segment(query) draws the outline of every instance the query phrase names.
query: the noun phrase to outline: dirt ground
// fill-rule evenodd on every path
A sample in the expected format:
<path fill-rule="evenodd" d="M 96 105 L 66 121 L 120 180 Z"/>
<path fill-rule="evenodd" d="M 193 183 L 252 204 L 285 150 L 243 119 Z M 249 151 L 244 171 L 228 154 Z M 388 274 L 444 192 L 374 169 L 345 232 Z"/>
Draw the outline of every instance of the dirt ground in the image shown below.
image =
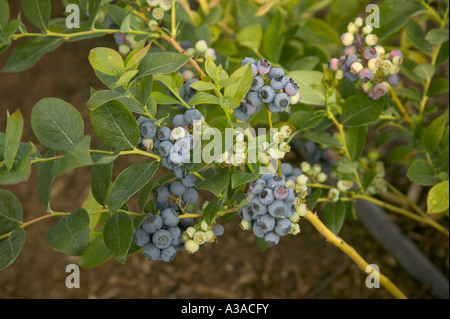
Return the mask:
<path fill-rule="evenodd" d="M 13 265 L 0 272 L 0 299 L 23 298 L 128 298 L 132 299 L 151 298 L 274 298 L 295 299 L 316 298 L 373 299 L 392 298 L 385 289 L 368 289 L 365 285 L 366 276 L 347 256 L 325 240 L 307 221 L 301 221 L 302 233 L 294 238 L 290 236 L 282 239 L 279 245 L 264 253 L 260 252 L 250 232 L 244 232 L 238 227 L 239 220 L 237 216 L 225 222 L 225 235 L 215 244 L 204 245 L 196 255 L 180 253 L 173 263 L 148 262 L 140 253 L 130 256 L 124 266 L 113 260 L 93 269 L 81 269 L 81 288 L 69 289 L 65 287 L 66 265 L 78 262 L 76 257 L 68 257 L 55 251 L 45 243 L 44 233 L 57 219 L 47 220 L 26 228 L 27 236 L 23 250 Z M 74 105 L 81 113 L 85 121 L 85 133 L 93 136 L 92 149 L 102 143 L 96 138 L 90 125 L 86 102 L 89 98 L 89 88 L 103 88 L 89 65 L 87 58 L 90 49 L 97 46 L 114 46 L 111 37 L 77 43 L 65 43 L 54 52 L 46 56 L 31 70 L 15 74 L 0 74 L 0 130 L 5 131 L 7 109 L 11 113 L 20 108 L 25 120 L 23 141 L 31 141 L 38 144 L 31 131 L 30 122 L 31 108 L 43 97 L 58 97 Z M 404 270 L 367 232 L 358 222 L 346 222 L 340 235 L 370 263 L 378 264 L 382 273 L 388 276 L 409 298 L 433 298 L 428 287 L 411 278 Z M 89 191 L 91 171 L 88 167 L 64 174 L 56 179 L 51 200 L 53 209 L 57 211 L 70 211 L 80 206 Z M 449 272 L 448 239 L 434 231 L 397 216 L 390 215 L 447 277 Z M 28 182 L 2 188 L 12 191 L 21 200 L 24 210 L 24 220 L 28 221 L 45 214 L 45 208 L 39 199 L 36 186 L 36 167 Z M 135 159 L 129 157 L 120 161 L 117 172 Z M 0 67 L 4 65 L 10 51 L 0 57 Z"/>

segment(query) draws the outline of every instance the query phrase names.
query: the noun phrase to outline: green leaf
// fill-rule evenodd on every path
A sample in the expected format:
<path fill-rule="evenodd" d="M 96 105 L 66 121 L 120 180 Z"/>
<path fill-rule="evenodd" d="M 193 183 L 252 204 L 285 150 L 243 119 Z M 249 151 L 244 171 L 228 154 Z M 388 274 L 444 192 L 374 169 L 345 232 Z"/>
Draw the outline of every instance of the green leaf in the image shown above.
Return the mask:
<path fill-rule="evenodd" d="M 441 45 L 445 42 L 449 40 L 449 30 L 447 29 L 436 28 L 431 30 L 426 34 L 425 39 L 426 40 L 430 43 L 434 45 Z"/>
<path fill-rule="evenodd" d="M 102 4 L 102 0 L 91 0 L 89 1 L 88 16 L 89 14 L 90 29 L 91 29 L 95 26 L 95 22 L 101 5 Z"/>
<path fill-rule="evenodd" d="M 48 162 L 44 162 L 39 164 L 37 171 L 37 185 L 39 196 L 41 200 L 46 207 L 48 212 L 50 211 L 49 201 L 50 199 L 52 187 L 55 177 L 52 173 L 51 173 L 56 161 L 50 161 Z M 48 150 L 44 157 L 45 158 L 50 158 L 56 156 L 56 152 L 52 150 Z"/>
<path fill-rule="evenodd" d="M 54 177 L 62 174 L 70 170 L 73 170 L 84 166 L 88 166 L 93 164 L 90 153 L 90 142 L 91 136 L 86 135 L 77 142 L 71 149 L 67 151 L 61 159 L 57 160 L 52 169 L 51 173 Z"/>
<path fill-rule="evenodd" d="M 115 259 L 119 262 L 123 264 L 125 263 L 128 251 L 129 248 L 132 242 L 134 229 L 133 228 L 133 222 L 131 217 L 127 214 L 123 212 L 118 212 L 118 213 L 108 217 L 104 224 L 103 235 L 104 241 L 107 247 Z"/>
<path fill-rule="evenodd" d="M 22 206 L 18 198 L 14 194 L 9 191 L 0 189 L 0 235 L 7 233 L 15 229 L 21 224 L 23 216 L 23 211 Z"/>
<path fill-rule="evenodd" d="M 143 48 L 144 42 L 141 42 L 143 46 L 139 46 L 136 48 L 126 57 L 125 62 L 125 70 L 136 70 L 141 62 L 145 57 L 147 55 L 151 45 L 150 44 Z"/>
<path fill-rule="evenodd" d="M 342 228 L 343 224 L 345 220 L 346 212 L 346 208 L 345 203 L 339 200 L 338 202 L 334 203 L 328 203 L 324 208 L 324 221 L 326 226 L 336 235 L 339 233 Z"/>
<path fill-rule="evenodd" d="M 430 214 L 435 214 L 440 213 L 446 211 L 449 207 L 449 181 L 447 180 L 433 186 L 430 191 L 427 198 L 427 208 L 428 206 L 427 213 Z"/>
<path fill-rule="evenodd" d="M 414 73 L 421 78 L 426 81 L 427 81 L 431 80 L 435 73 L 436 69 L 436 67 L 430 64 L 424 63 L 425 64 L 420 64 L 414 69 Z"/>
<path fill-rule="evenodd" d="M 18 110 L 7 118 L 7 123 L 6 127 L 5 140 L 4 153 L 3 155 L 5 164 L 9 171 L 12 168 L 19 146 L 24 124 L 21 112 Z"/>
<path fill-rule="evenodd" d="M 345 162 L 340 162 L 338 165 L 337 170 L 339 173 L 346 174 L 356 174 L 358 169 L 358 164 L 357 162 L 353 162 L 347 161 Z"/>
<path fill-rule="evenodd" d="M 86 268 L 92 268 L 101 265 L 112 257 L 111 253 L 108 248 L 107 248 L 102 235 L 99 235 L 94 237 L 94 238 L 89 244 L 87 248 L 81 257 L 78 263 L 81 267 Z"/>
<path fill-rule="evenodd" d="M 435 96 L 441 94 L 450 92 L 449 91 L 449 80 L 445 78 L 439 78 L 435 80 L 434 80 L 431 85 L 428 92 L 428 96 Z"/>
<path fill-rule="evenodd" d="M 208 225 L 212 226 L 217 214 L 223 206 L 224 202 L 224 201 L 220 199 L 212 202 L 207 205 L 204 209 L 202 215 L 203 219 L 207 222 Z"/>
<path fill-rule="evenodd" d="M 328 24 L 324 21 L 320 19 L 316 18 L 308 18 L 305 22 L 302 28 L 299 29 L 299 36 L 307 43 L 313 43 L 321 47 L 335 45 L 340 45 L 340 39 L 338 34 L 335 29 Z"/>
<path fill-rule="evenodd" d="M 321 59 L 319 56 L 308 56 L 310 57 L 305 57 L 298 60 L 292 65 L 292 69 L 299 70 L 312 70 L 320 63 Z"/>
<path fill-rule="evenodd" d="M 215 89 L 215 85 L 213 83 L 209 82 L 201 81 L 197 81 L 190 85 L 190 87 L 197 91 L 209 91 Z"/>
<path fill-rule="evenodd" d="M 111 213 L 115 212 L 133 195 L 145 186 L 151 179 L 159 166 L 158 162 L 152 161 L 132 165 L 120 173 L 113 185 L 108 197 L 107 202 Z"/>
<path fill-rule="evenodd" d="M 253 24 L 255 25 L 250 25 L 242 29 L 236 34 L 236 38 L 240 45 L 245 46 L 251 49 L 256 49 L 256 51 L 260 47 L 263 35 L 263 30 L 260 24 Z"/>
<path fill-rule="evenodd" d="M 12 54 L 3 68 L 1 72 L 18 72 L 26 70 L 34 66 L 45 54 L 53 51 L 62 44 L 63 40 L 62 38 L 49 37 L 47 38 L 30 38 L 26 39 L 19 44 Z"/>
<path fill-rule="evenodd" d="M 197 189 L 203 189 L 207 190 L 212 193 L 216 196 L 219 197 L 227 186 L 230 179 L 230 175 L 228 169 L 222 169 L 217 173 L 214 169 L 210 168 L 202 174 L 205 179 L 204 181 L 198 181 L 197 186 L 196 184 Z"/>
<path fill-rule="evenodd" d="M 343 106 L 342 105 L 343 110 L 342 119 L 343 124 L 348 127 L 361 126 L 367 125 L 372 123 L 378 120 L 384 108 L 385 103 L 384 99 L 374 101 L 368 98 L 366 94 L 359 94 L 354 96 L 353 96 L 346 99 Z"/>
<path fill-rule="evenodd" d="M 218 68 L 214 62 L 210 57 L 207 57 L 206 61 L 205 62 L 205 69 L 208 76 L 216 82 L 217 82 L 217 72 Z"/>
<path fill-rule="evenodd" d="M 1 26 L 2 27 L 4 27 L 8 24 L 9 20 L 10 11 L 9 7 L 8 2 L 7 0 L 0 0 L 0 30 L 2 30 Z"/>
<path fill-rule="evenodd" d="M 325 114 L 320 112 L 306 111 L 298 111 L 296 112 L 295 112 L 289 117 L 288 122 L 292 124 L 296 127 L 296 130 L 303 130 L 313 128 L 319 124 L 322 119 L 326 116 Z"/>
<path fill-rule="evenodd" d="M 348 128 L 345 133 L 345 136 L 349 153 L 350 153 L 351 159 L 354 161 L 358 160 L 362 154 L 366 143 L 366 139 L 368 131 L 368 126 L 362 126 L 360 127 L 356 127 Z"/>
<path fill-rule="evenodd" d="M 15 260 L 21 251 L 23 247 L 25 240 L 25 231 L 21 228 L 17 228 L 9 237 L 1 241 L 0 242 L 0 271 L 11 265 Z"/>
<path fill-rule="evenodd" d="M 30 175 L 31 171 L 31 166 L 30 161 L 32 149 L 33 148 L 29 147 L 28 148 L 27 152 L 21 156 L 19 160 L 10 171 L 5 167 L 0 167 L 0 184 L 15 184 L 21 182 L 27 181 Z M 19 149 L 20 152 L 20 146 Z"/>
<path fill-rule="evenodd" d="M 381 3 L 379 7 L 380 24 L 380 28 L 375 28 L 374 31 L 381 39 L 385 39 L 390 35 L 402 28 L 408 21 L 412 17 L 425 10 L 423 6 L 418 1 L 404 0 L 386 0 Z"/>
<path fill-rule="evenodd" d="M 127 109 L 125 105 L 120 102 L 112 100 L 94 110 L 90 110 L 90 117 L 93 128 L 96 133 L 104 142 L 113 147 L 125 150 L 133 149 L 137 144 L 139 140 L 139 129 L 135 118 L 131 112 Z"/>
<path fill-rule="evenodd" d="M 412 181 L 422 185 L 432 185 L 436 184 L 437 180 L 434 174 L 433 167 L 431 167 L 429 163 L 425 160 L 415 160 L 411 165 L 408 171 L 407 175 Z"/>
<path fill-rule="evenodd" d="M 153 91 L 151 94 L 156 104 L 161 105 L 176 105 L 180 103 L 181 102 L 177 99 L 173 97 L 158 91 Z"/>
<path fill-rule="evenodd" d="M 368 170 L 364 175 L 362 184 L 364 188 L 368 188 L 373 182 L 378 174 L 379 173 L 375 170 Z"/>
<path fill-rule="evenodd" d="M 188 62 L 189 56 L 182 54 L 173 53 L 167 52 L 149 53 L 145 57 L 141 62 L 139 66 L 139 72 L 136 78 L 140 78 L 146 75 L 157 74 L 169 74 L 177 71 L 181 67 Z"/>
<path fill-rule="evenodd" d="M 406 31 L 408 40 L 418 49 L 422 51 L 427 53 L 431 53 L 432 52 L 432 48 L 429 42 L 425 40 L 425 33 L 420 25 L 413 20 L 409 20 L 406 26 Z"/>
<path fill-rule="evenodd" d="M 202 92 L 197 92 L 191 99 L 188 104 L 192 106 L 194 106 L 202 104 L 208 104 L 221 105 L 221 103 L 220 99 L 213 95 L 208 93 Z"/>
<path fill-rule="evenodd" d="M 92 166 L 92 173 L 91 188 L 92 194 L 96 201 L 103 206 L 106 206 L 106 196 L 111 184 L 113 171 L 113 162 L 103 164 L 96 164 Z M 99 150 L 110 151 L 112 148 L 105 144 L 99 147 Z M 102 158 L 99 154 L 93 154 L 92 157 L 93 161 L 96 162 Z"/>
<path fill-rule="evenodd" d="M 124 62 L 121 55 L 113 49 L 107 48 L 98 47 L 91 50 L 89 56 L 89 61 L 93 69 L 108 75 L 116 77 L 120 77 L 124 71 Z"/>
<path fill-rule="evenodd" d="M 282 34 L 283 30 L 285 26 L 285 23 L 281 14 L 278 10 L 277 13 L 271 20 L 269 25 L 266 29 L 264 33 L 263 40 L 263 46 L 262 48 L 265 55 L 268 59 L 275 62 L 279 62 L 279 61 L 284 44 L 285 38 Z"/>
<path fill-rule="evenodd" d="M 422 136 L 421 135 L 422 142 L 428 152 L 432 153 L 437 150 L 442 140 L 448 121 L 448 113 L 444 115 L 439 117 L 432 121 L 428 127 L 424 130 Z"/>
<path fill-rule="evenodd" d="M 251 87 L 253 78 L 252 71 L 250 64 L 247 64 L 235 71 L 229 78 L 235 78 L 239 79 L 239 81 L 229 86 L 225 87 L 224 94 L 224 98 L 232 98 L 241 101 L 246 95 L 249 91 Z"/>
<path fill-rule="evenodd" d="M 87 107 L 88 106 L 90 110 L 94 110 L 98 107 L 110 101 L 117 99 L 124 96 L 125 95 L 116 91 L 106 90 L 101 90 L 96 92 L 91 96 L 91 97 L 87 103 Z"/>
<path fill-rule="evenodd" d="M 321 83 L 324 76 L 323 72 L 315 71 L 302 70 L 290 72 L 287 76 L 293 79 L 297 83 L 299 87 L 299 91 L 302 97 L 301 103 L 311 105 L 325 106 L 326 99 L 325 98 L 325 91 L 321 88 Z"/>
<path fill-rule="evenodd" d="M 335 147 L 339 147 L 342 145 L 337 140 L 327 133 L 323 131 L 312 131 L 301 135 L 305 138 L 311 140 L 319 144 L 331 146 Z"/>
<path fill-rule="evenodd" d="M 31 115 L 31 124 L 33 132 L 39 141 L 45 147 L 56 151 L 65 152 L 69 150 L 75 143 L 83 137 L 84 131 L 84 123 L 80 113 L 71 105 L 61 99 L 53 98 L 44 98 L 37 103 L 33 108 Z"/>
<path fill-rule="evenodd" d="M 50 0 L 22 0 L 22 9 L 25 16 L 31 23 L 37 27 L 42 30 L 46 30 L 50 19 L 51 9 L 51 5 Z"/>
<path fill-rule="evenodd" d="M 124 86 L 123 87 L 127 88 L 130 82 L 133 78 L 138 72 L 138 70 L 129 70 L 124 73 L 115 84 L 116 89 L 117 88 L 120 87 Z"/>
<path fill-rule="evenodd" d="M 81 256 L 86 249 L 89 242 L 90 231 L 89 229 L 90 217 L 86 210 L 82 208 L 78 208 L 69 215 L 60 220 L 47 231 L 45 235 L 45 241 L 55 250 L 71 256 Z"/>
<path fill-rule="evenodd" d="M 259 170 L 256 165 L 251 165 L 257 168 L 254 173 L 250 173 L 242 171 L 239 171 L 239 170 L 232 174 L 231 179 L 231 185 L 232 189 L 235 189 L 242 185 L 246 184 L 258 178 L 259 174 Z"/>
<path fill-rule="evenodd" d="M 311 194 L 307 199 L 306 204 L 307 208 L 311 211 L 315 211 L 314 210 L 317 204 L 318 200 L 322 195 L 322 190 L 320 189 L 314 189 Z"/>

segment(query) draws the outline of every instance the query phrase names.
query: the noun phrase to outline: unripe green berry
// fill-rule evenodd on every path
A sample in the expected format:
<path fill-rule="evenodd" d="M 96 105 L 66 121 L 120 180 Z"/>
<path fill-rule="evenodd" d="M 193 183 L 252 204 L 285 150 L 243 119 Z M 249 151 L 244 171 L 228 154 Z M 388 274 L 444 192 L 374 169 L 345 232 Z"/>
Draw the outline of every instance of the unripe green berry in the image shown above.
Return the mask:
<path fill-rule="evenodd" d="M 306 204 L 302 203 L 301 204 L 297 206 L 296 210 L 296 214 L 297 214 L 301 217 L 305 216 L 307 214 L 308 210 Z"/>
<path fill-rule="evenodd" d="M 306 162 L 302 162 L 301 165 L 301 167 L 300 167 L 303 173 L 309 173 L 311 169 L 312 168 L 310 163 Z"/>
<path fill-rule="evenodd" d="M 286 125 L 285 125 L 280 128 L 281 135 L 282 134 L 287 138 L 291 136 L 293 132 L 292 128 L 290 126 Z"/>
<path fill-rule="evenodd" d="M 155 20 L 151 20 L 148 22 L 148 26 L 151 31 L 156 31 L 159 25 L 159 23 Z"/>
<path fill-rule="evenodd" d="M 194 227 L 190 226 L 192 227 L 188 227 L 185 232 L 185 235 L 186 233 L 188 237 L 192 239 L 197 230 Z"/>
<path fill-rule="evenodd" d="M 200 228 L 204 231 L 206 231 L 210 229 L 209 225 L 208 224 L 205 220 L 202 220 L 200 224 Z"/>
<path fill-rule="evenodd" d="M 202 40 L 198 41 L 195 45 L 195 49 L 197 52 L 202 54 L 202 53 L 206 52 L 206 51 L 208 48 L 207 42 L 205 40 Z"/>
<path fill-rule="evenodd" d="M 374 34 L 368 34 L 365 38 L 366 44 L 369 46 L 373 46 L 377 44 L 378 42 L 378 37 Z"/>
<path fill-rule="evenodd" d="M 119 46 L 119 52 L 123 55 L 127 55 L 130 51 L 131 50 L 129 46 L 125 44 L 123 44 Z"/>
<path fill-rule="evenodd" d="M 359 74 L 359 72 L 361 72 L 364 68 L 364 67 L 360 62 L 356 62 L 351 65 L 350 72 L 355 75 Z"/>
<path fill-rule="evenodd" d="M 317 177 L 317 181 L 320 183 L 322 183 L 326 182 L 327 178 L 328 178 L 326 174 L 322 172 L 320 172 Z"/>
<path fill-rule="evenodd" d="M 334 202 L 336 202 L 338 201 L 340 197 L 340 193 L 338 189 L 336 188 L 331 188 L 333 189 L 329 190 L 328 195 L 328 199 L 329 199 Z"/>
<path fill-rule="evenodd" d="M 152 17 L 156 20 L 162 20 L 164 16 L 164 11 L 160 8 L 159 7 L 154 9 L 153 9 L 152 13 Z"/>
<path fill-rule="evenodd" d="M 350 22 L 347 27 L 347 31 L 353 34 L 356 34 L 358 32 L 358 28 L 355 23 L 351 22 Z"/>
<path fill-rule="evenodd" d="M 196 54 L 196 50 L 193 48 L 188 48 L 185 52 L 188 56 L 192 57 Z"/>
<path fill-rule="evenodd" d="M 141 143 L 143 147 L 146 151 L 149 151 L 153 149 L 154 143 L 153 139 L 142 139 Z"/>
<path fill-rule="evenodd" d="M 363 18 L 359 17 L 358 16 L 355 20 L 354 24 L 359 28 L 363 26 L 364 22 Z"/>
<path fill-rule="evenodd" d="M 188 253 L 193 254 L 199 250 L 200 246 L 195 241 L 191 239 L 192 240 L 188 240 L 185 244 L 185 247 L 188 252 Z"/>
<path fill-rule="evenodd" d="M 201 245 L 205 243 L 207 239 L 206 240 L 206 235 L 204 231 L 198 231 L 194 234 L 193 239 L 197 244 Z"/>
<path fill-rule="evenodd" d="M 298 223 L 294 223 L 293 222 L 292 227 L 290 234 L 294 235 L 294 236 L 299 234 L 301 231 L 300 227 Z"/>
<path fill-rule="evenodd" d="M 241 229 L 245 231 L 246 230 L 250 230 L 252 227 L 252 223 L 248 221 L 242 220 L 241 219 L 240 225 Z"/>
<path fill-rule="evenodd" d="M 354 34 L 350 33 L 351 32 L 347 32 L 341 35 L 341 41 L 344 46 L 351 46 L 353 43 L 355 38 Z"/>
<path fill-rule="evenodd" d="M 290 188 L 294 188 L 295 186 L 295 182 L 293 180 L 290 180 L 286 181 L 286 187 Z"/>
<path fill-rule="evenodd" d="M 373 58 L 368 61 L 368 67 L 371 71 L 375 72 L 380 69 L 381 64 L 379 60 L 377 58 Z"/>
<path fill-rule="evenodd" d="M 363 27 L 362 32 L 364 35 L 371 34 L 373 30 L 373 27 L 369 25 L 365 25 L 367 26 Z"/>
<path fill-rule="evenodd" d="M 319 164 L 314 164 L 313 169 L 313 173 L 316 174 L 320 173 L 322 169 L 321 165 Z"/>
<path fill-rule="evenodd" d="M 353 181 L 347 180 L 341 180 L 337 182 L 337 187 L 341 192 L 345 192 L 351 189 L 354 185 Z"/>
<path fill-rule="evenodd" d="M 308 178 L 305 174 L 301 174 L 303 175 L 298 176 L 296 180 L 298 185 L 301 186 L 306 186 L 308 179 Z"/>
<path fill-rule="evenodd" d="M 288 219 L 292 222 L 295 223 L 299 221 L 300 219 L 300 215 L 296 212 Z"/>
<path fill-rule="evenodd" d="M 206 240 L 207 241 L 211 243 L 214 242 L 215 238 L 214 232 L 211 230 L 207 230 L 206 232 L 205 230 Z"/>

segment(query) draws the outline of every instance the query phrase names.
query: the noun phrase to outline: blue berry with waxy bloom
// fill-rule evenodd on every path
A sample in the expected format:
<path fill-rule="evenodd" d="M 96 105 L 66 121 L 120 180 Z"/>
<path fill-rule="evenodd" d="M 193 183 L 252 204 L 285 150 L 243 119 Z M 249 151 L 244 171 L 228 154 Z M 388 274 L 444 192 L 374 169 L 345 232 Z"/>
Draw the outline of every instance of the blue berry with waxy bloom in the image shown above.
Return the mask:
<path fill-rule="evenodd" d="M 276 94 L 275 90 L 270 86 L 263 86 L 259 92 L 259 98 L 262 102 L 266 103 L 270 103 L 274 101 Z"/>
<path fill-rule="evenodd" d="M 273 113 L 280 113 L 285 111 L 285 108 L 278 107 L 272 102 L 273 103 L 269 103 L 268 106 L 269 111 Z"/>
<path fill-rule="evenodd" d="M 163 225 L 163 221 L 160 215 L 153 214 L 149 214 L 144 220 L 142 224 L 141 225 L 142 230 L 150 234 L 152 234 L 159 230 Z"/>
<path fill-rule="evenodd" d="M 215 236 L 219 237 L 223 235 L 224 233 L 224 229 L 223 225 L 219 224 L 214 224 L 211 229 L 213 232 Z"/>
<path fill-rule="evenodd" d="M 136 229 L 133 235 L 133 238 L 136 245 L 140 247 L 143 247 L 150 242 L 150 234 L 144 231 L 143 229 L 139 228 L 140 229 Z"/>
<path fill-rule="evenodd" d="M 174 127 L 183 127 L 187 125 L 187 123 L 185 119 L 184 115 L 180 114 L 178 114 L 173 118 L 173 122 L 172 123 Z"/>
<path fill-rule="evenodd" d="M 184 201 L 189 203 L 190 204 L 194 205 L 198 202 L 199 198 L 198 192 L 193 188 L 187 188 L 182 197 Z"/>
<path fill-rule="evenodd" d="M 258 92 L 254 91 L 251 91 L 247 94 L 246 98 L 247 102 L 248 103 L 252 105 L 257 106 L 257 107 L 262 105 L 262 101 L 261 100 Z"/>
<path fill-rule="evenodd" d="M 158 187 L 155 192 L 155 200 L 160 203 L 164 203 L 169 201 L 170 196 L 170 192 L 168 188 L 165 186 L 160 186 L 162 187 Z"/>
<path fill-rule="evenodd" d="M 237 120 L 242 121 L 244 122 L 249 120 L 251 116 L 250 114 L 245 114 L 240 105 L 239 107 L 235 108 L 234 111 L 234 115 Z"/>
<path fill-rule="evenodd" d="M 159 154 L 164 157 L 169 155 L 171 152 L 173 145 L 170 141 L 167 140 L 162 142 L 161 143 L 158 148 Z"/>
<path fill-rule="evenodd" d="M 158 131 L 157 136 L 161 141 L 165 141 L 170 139 L 171 135 L 171 129 L 167 127 L 161 127 Z"/>
<path fill-rule="evenodd" d="M 144 246 L 143 253 L 145 258 L 151 261 L 153 261 L 160 260 L 161 252 L 161 250 L 154 245 L 150 243 Z"/>
<path fill-rule="evenodd" d="M 267 186 L 270 188 L 274 188 L 278 186 L 284 186 L 285 184 L 285 179 L 277 175 L 273 175 L 275 176 L 270 177 L 267 182 Z"/>
<path fill-rule="evenodd" d="M 172 194 L 176 196 L 180 196 L 183 195 L 186 190 L 186 188 L 181 181 L 174 181 L 170 186 L 170 190 Z"/>
<path fill-rule="evenodd" d="M 261 89 L 264 85 L 264 80 L 259 76 L 257 76 L 253 78 L 252 83 L 251 90 L 253 91 L 257 91 Z"/>
<path fill-rule="evenodd" d="M 241 66 L 243 66 L 250 63 L 251 64 L 257 65 L 255 64 L 257 63 L 255 59 L 248 57 L 247 57 L 243 59 L 241 63 Z"/>
<path fill-rule="evenodd" d="M 141 136 L 145 139 L 150 139 L 154 138 L 156 134 L 158 129 L 156 125 L 154 124 L 152 120 L 147 120 L 140 125 L 140 130 Z"/>
<path fill-rule="evenodd" d="M 277 76 L 285 76 L 285 73 L 282 68 L 274 67 L 272 67 L 268 75 L 270 79 L 272 79 Z"/>
<path fill-rule="evenodd" d="M 187 174 L 182 180 L 183 185 L 186 187 L 194 187 L 196 185 L 197 181 L 197 177 L 195 175 L 191 174 Z"/>
<path fill-rule="evenodd" d="M 281 219 L 279 219 L 276 223 L 275 228 L 275 232 L 280 236 L 285 236 L 289 234 L 292 228 L 292 223 L 289 219 L 285 218 Z"/>
<path fill-rule="evenodd" d="M 193 124 L 198 122 L 201 121 L 202 117 L 202 115 L 199 110 L 193 109 L 189 109 L 191 110 L 186 111 L 185 115 L 185 119 L 188 124 Z"/>
<path fill-rule="evenodd" d="M 170 246 L 166 248 L 161 250 L 161 252 L 160 256 L 161 260 L 165 262 L 169 262 L 173 261 L 176 255 L 176 249 L 172 246 Z"/>
<path fill-rule="evenodd" d="M 270 84 L 272 88 L 276 91 L 279 91 L 285 89 L 285 88 L 288 83 L 287 77 L 279 75 L 272 78 Z"/>
<path fill-rule="evenodd" d="M 152 242 L 154 246 L 160 249 L 164 249 L 170 246 L 172 242 L 172 237 L 169 231 L 168 231 L 164 229 L 159 230 L 153 234 L 152 238 Z"/>
<path fill-rule="evenodd" d="M 284 201 L 280 200 L 276 200 L 271 204 L 269 205 L 267 210 L 269 214 L 273 216 L 274 217 L 279 218 L 283 216 L 284 216 L 288 209 L 288 207 L 286 203 Z"/>
<path fill-rule="evenodd" d="M 274 217 L 267 213 L 257 218 L 256 223 L 258 227 L 266 232 L 272 231 L 275 227 L 276 222 L 274 218 Z"/>
<path fill-rule="evenodd" d="M 400 78 L 398 74 L 392 74 L 388 76 L 388 83 L 392 86 L 396 86 L 400 84 Z"/>
<path fill-rule="evenodd" d="M 264 237 L 265 242 L 270 246 L 274 246 L 278 244 L 280 239 L 279 235 L 273 232 L 268 232 Z"/>
<path fill-rule="evenodd" d="M 244 205 L 246 206 L 242 206 L 239 210 L 239 214 L 242 219 L 246 221 L 251 222 L 252 221 L 254 216 L 253 212 L 250 207 L 249 205 Z"/>
<path fill-rule="evenodd" d="M 258 179 L 250 183 L 249 188 L 249 192 L 253 195 L 257 195 L 263 191 L 267 186 L 267 183 L 262 179 Z"/>
<path fill-rule="evenodd" d="M 175 227 L 170 227 L 167 229 L 171 235 L 172 237 L 172 241 L 171 245 L 174 246 L 179 245 L 181 241 L 181 234 L 182 236 L 181 229 L 177 226 L 173 226 Z M 180 225 L 181 227 L 181 222 Z"/>
<path fill-rule="evenodd" d="M 267 211 L 267 207 L 263 204 L 261 202 L 258 198 L 255 198 L 251 201 L 250 206 L 250 207 L 254 215 L 264 215 Z"/>
<path fill-rule="evenodd" d="M 285 93 L 280 93 L 276 95 L 273 102 L 276 107 L 285 109 L 287 107 L 290 105 L 290 100 L 291 102 L 289 95 Z"/>
<path fill-rule="evenodd" d="M 253 223 L 252 229 L 255 236 L 260 238 L 264 238 L 264 237 L 267 232 L 263 229 L 260 227 L 259 227 L 257 223 Z"/>
<path fill-rule="evenodd" d="M 378 56 L 378 53 L 375 47 L 367 47 L 364 51 L 364 57 L 367 61 L 368 60 L 379 57 Z"/>
<path fill-rule="evenodd" d="M 258 197 L 261 203 L 267 206 L 268 205 L 272 203 L 275 199 L 273 192 L 273 190 L 269 188 L 265 188 L 259 195 Z"/>

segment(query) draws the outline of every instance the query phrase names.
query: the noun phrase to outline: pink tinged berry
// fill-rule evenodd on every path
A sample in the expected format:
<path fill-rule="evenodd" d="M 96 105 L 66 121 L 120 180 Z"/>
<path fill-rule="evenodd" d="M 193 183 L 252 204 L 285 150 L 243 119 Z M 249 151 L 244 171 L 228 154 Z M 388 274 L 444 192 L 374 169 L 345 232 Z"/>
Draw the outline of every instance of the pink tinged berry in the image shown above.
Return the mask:
<path fill-rule="evenodd" d="M 398 74 L 393 74 L 388 76 L 388 81 L 391 86 L 397 86 L 400 82 L 400 76 L 399 78 Z"/>
<path fill-rule="evenodd" d="M 403 55 L 401 51 L 396 49 L 394 50 L 392 50 L 389 55 L 389 57 L 391 60 L 396 56 L 403 57 Z"/>
<path fill-rule="evenodd" d="M 286 93 L 287 94 L 292 97 L 293 96 L 295 96 L 298 92 L 299 88 L 297 84 L 294 82 L 289 82 L 285 87 L 285 89 L 284 89 Z"/>
<path fill-rule="evenodd" d="M 377 58 L 378 54 L 377 49 L 376 51 L 375 47 L 367 47 L 364 51 L 364 56 L 366 60 L 371 60 L 369 59 Z"/>
<path fill-rule="evenodd" d="M 274 197 L 279 200 L 285 200 L 289 194 L 287 188 L 283 186 L 279 186 L 274 189 Z"/>
<path fill-rule="evenodd" d="M 361 81 L 365 83 L 371 81 L 373 77 L 373 73 L 370 69 L 364 68 L 366 69 L 361 70 L 359 74 L 359 79 L 360 77 Z"/>
<path fill-rule="evenodd" d="M 355 46 L 347 46 L 344 50 L 344 54 L 348 56 L 348 55 L 352 54 L 356 54 L 357 52 L 357 50 Z"/>
<path fill-rule="evenodd" d="M 358 61 L 358 57 L 354 54 L 352 54 L 348 56 L 345 62 L 345 64 L 347 67 L 351 67 L 352 64 Z"/>
<path fill-rule="evenodd" d="M 355 38 L 354 34 L 350 33 L 351 32 L 347 32 L 341 35 L 341 41 L 344 46 L 351 46 L 354 42 Z"/>
<path fill-rule="evenodd" d="M 268 74 L 269 73 L 271 68 L 271 64 L 265 59 L 262 59 L 258 61 L 257 66 L 259 74 L 264 75 Z"/>
<path fill-rule="evenodd" d="M 252 73 L 254 77 L 258 75 L 258 69 L 257 65 L 253 64 L 252 65 L 251 63 Z"/>
<path fill-rule="evenodd" d="M 375 85 L 374 89 L 375 95 L 379 96 L 380 97 L 384 96 L 387 92 L 388 88 L 387 87 L 384 83 L 380 83 L 376 85 Z"/>
<path fill-rule="evenodd" d="M 334 58 L 330 60 L 329 65 L 330 70 L 335 71 L 337 71 L 339 68 L 339 60 L 336 58 Z"/>
<path fill-rule="evenodd" d="M 373 100 L 378 100 L 379 98 L 379 96 L 377 96 L 374 90 L 375 89 L 372 89 L 368 91 L 368 97 Z"/>
<path fill-rule="evenodd" d="M 205 52 L 205 58 L 208 58 L 208 56 L 211 60 L 216 61 L 217 59 L 217 54 L 216 50 L 212 49 L 213 48 L 208 48 Z"/>

